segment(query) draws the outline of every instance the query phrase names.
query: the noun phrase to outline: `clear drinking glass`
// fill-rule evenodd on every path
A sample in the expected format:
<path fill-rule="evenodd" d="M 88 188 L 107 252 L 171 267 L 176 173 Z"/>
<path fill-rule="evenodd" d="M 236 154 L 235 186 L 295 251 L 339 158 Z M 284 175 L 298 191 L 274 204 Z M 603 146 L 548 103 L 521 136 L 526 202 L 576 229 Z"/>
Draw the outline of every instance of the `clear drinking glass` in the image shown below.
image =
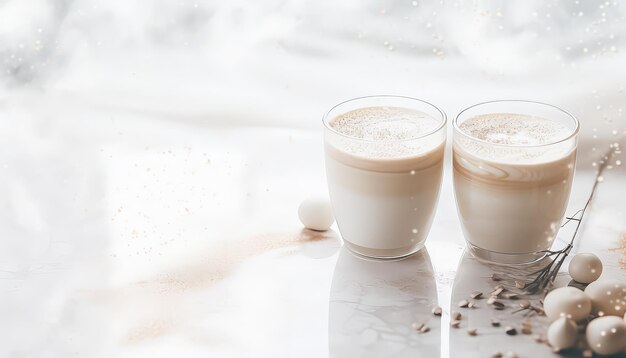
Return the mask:
<path fill-rule="evenodd" d="M 434 216 L 441 183 L 446 134 L 446 117 L 443 111 L 424 101 L 402 96 L 369 96 L 350 100 L 336 105 L 323 118 L 324 127 L 326 172 L 330 197 L 335 217 L 346 246 L 355 253 L 368 257 L 386 259 L 403 257 L 416 252 L 423 247 Z M 334 120 L 348 113 L 356 125 L 369 121 L 363 131 L 374 134 L 372 138 L 339 131 L 333 127 Z M 388 113 L 392 113 L 379 121 L 371 121 L 371 113 Z M 397 138 L 385 137 L 386 129 L 392 126 Z M 424 126 L 416 116 L 424 121 L 430 125 Z"/>
<path fill-rule="evenodd" d="M 477 258 L 490 262 L 506 264 L 520 264 L 533 262 L 542 258 L 551 246 L 558 232 L 569 198 L 575 166 L 579 122 L 573 115 L 552 105 L 537 102 L 517 100 L 502 100 L 477 104 L 462 111 L 453 122 L 454 131 L 453 142 L 453 168 L 455 196 L 464 234 L 470 250 Z M 504 144 L 510 136 L 524 136 L 513 123 L 499 127 L 492 139 L 478 138 L 462 128 L 463 123 L 478 116 L 484 117 L 505 114 L 516 120 L 535 121 L 529 130 L 547 134 L 532 144 Z M 561 129 L 554 132 L 555 126 Z"/>

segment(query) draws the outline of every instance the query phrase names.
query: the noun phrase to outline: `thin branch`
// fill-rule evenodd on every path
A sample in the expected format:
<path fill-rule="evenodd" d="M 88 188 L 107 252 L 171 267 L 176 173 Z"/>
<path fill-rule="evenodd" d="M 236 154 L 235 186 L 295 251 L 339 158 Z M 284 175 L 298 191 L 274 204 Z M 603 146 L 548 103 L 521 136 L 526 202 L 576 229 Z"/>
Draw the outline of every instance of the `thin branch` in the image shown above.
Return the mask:
<path fill-rule="evenodd" d="M 573 234 L 568 244 L 563 249 L 555 251 L 546 250 L 547 256 L 554 256 L 554 259 L 549 262 L 545 267 L 530 274 L 537 275 L 525 288 L 525 292 L 529 294 L 534 294 L 546 288 L 553 283 L 566 258 L 574 247 L 574 243 L 577 236 L 585 214 L 593 199 L 599 184 L 602 180 L 600 179 L 610 160 L 613 156 L 618 147 L 611 145 L 609 149 L 603 157 L 595 177 L 594 183 L 589 196 L 583 208 L 578 210 L 572 215 L 566 217 L 567 220 L 560 226 L 563 227 L 572 221 L 576 221 L 576 226 Z"/>

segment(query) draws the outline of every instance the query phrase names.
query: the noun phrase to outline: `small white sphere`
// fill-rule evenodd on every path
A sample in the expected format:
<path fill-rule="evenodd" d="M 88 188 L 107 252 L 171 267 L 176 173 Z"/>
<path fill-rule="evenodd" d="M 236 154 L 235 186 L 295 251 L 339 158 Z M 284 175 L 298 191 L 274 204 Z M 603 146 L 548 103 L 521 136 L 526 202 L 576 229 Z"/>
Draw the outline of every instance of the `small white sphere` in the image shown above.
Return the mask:
<path fill-rule="evenodd" d="M 575 281 L 588 284 L 598 279 L 602 272 L 603 266 L 601 260 L 595 255 L 591 253 L 579 253 L 574 256 L 570 262 L 569 267 L 569 274 Z"/>
<path fill-rule="evenodd" d="M 298 210 L 298 214 L 301 222 L 306 228 L 319 231 L 324 231 L 328 230 L 335 220 L 332 212 L 332 208 L 329 200 L 322 198 L 308 198 L 301 203 Z"/>
<path fill-rule="evenodd" d="M 551 323 L 547 332 L 547 339 L 551 346 L 556 349 L 559 350 L 571 348 L 576 345 L 578 337 L 578 329 L 576 323 L 573 321 L 564 317 L 562 317 Z"/>
<path fill-rule="evenodd" d="M 626 347 L 626 324 L 620 317 L 612 316 L 607 316 L 605 317 L 600 317 L 593 320 L 587 325 L 586 332 L 586 337 L 589 348 L 599 355 L 609 355 L 624 351 Z"/>
<path fill-rule="evenodd" d="M 626 312 L 626 283 L 615 279 L 599 279 L 588 285 L 585 289 L 585 294 L 592 300 L 592 313 L 599 316 L 623 316 Z"/>
<path fill-rule="evenodd" d="M 561 317 L 565 317 L 577 321 L 585 320 L 589 315 L 591 311 L 591 300 L 584 292 L 574 287 L 560 287 L 548 293 L 544 300 L 544 310 L 546 314 L 551 321 L 554 321 Z"/>

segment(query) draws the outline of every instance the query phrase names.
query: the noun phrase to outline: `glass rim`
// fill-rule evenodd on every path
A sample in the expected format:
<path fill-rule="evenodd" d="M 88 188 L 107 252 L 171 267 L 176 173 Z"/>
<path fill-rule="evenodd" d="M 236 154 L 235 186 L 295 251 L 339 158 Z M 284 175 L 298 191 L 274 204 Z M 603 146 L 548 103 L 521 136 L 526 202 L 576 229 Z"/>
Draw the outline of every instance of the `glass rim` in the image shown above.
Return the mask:
<path fill-rule="evenodd" d="M 477 103 L 464 109 L 454 118 L 453 123 L 454 132 L 462 135 L 470 140 L 498 147 L 519 148 L 537 148 L 555 145 L 570 140 L 578 135 L 580 127 L 580 122 L 572 113 L 554 105 L 538 101 L 515 99 L 505 99 L 503 100 L 494 100 Z M 524 103 L 528 104 L 546 106 L 561 112 L 573 121 L 575 125 L 571 133 L 567 137 L 546 143 L 526 145 L 495 143 L 477 138 L 463 131 L 459 126 L 459 119 L 465 112 L 479 106 L 497 103 L 501 103 L 504 102 L 509 102 Z"/>
<path fill-rule="evenodd" d="M 341 102 L 332 107 L 323 115 L 322 120 L 324 127 L 334 133 L 343 137 L 364 142 L 380 143 L 387 142 L 405 142 L 427 137 L 436 133 L 446 126 L 447 122 L 447 116 L 445 112 L 433 104 L 429 102 L 412 97 L 406 96 L 382 94 L 384 95 L 371 95 L 352 98 Z M 329 116 L 332 111 L 345 104 L 355 101 L 367 99 L 373 99 L 376 98 L 390 98 L 411 100 L 416 101 L 431 107 L 439 113 L 441 117 L 439 125 L 432 130 L 422 134 L 416 135 L 418 136 L 402 139 L 384 140 L 366 139 L 357 137 L 342 133 L 336 130 L 329 125 Z"/>

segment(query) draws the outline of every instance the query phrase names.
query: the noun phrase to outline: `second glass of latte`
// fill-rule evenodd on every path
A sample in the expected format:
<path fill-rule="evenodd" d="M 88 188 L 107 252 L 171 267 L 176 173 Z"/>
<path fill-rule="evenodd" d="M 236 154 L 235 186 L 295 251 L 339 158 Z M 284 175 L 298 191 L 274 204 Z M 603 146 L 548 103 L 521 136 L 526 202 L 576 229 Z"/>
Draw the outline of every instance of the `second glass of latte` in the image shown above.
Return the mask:
<path fill-rule="evenodd" d="M 454 188 L 458 212 L 468 246 L 475 257 L 484 261 L 505 264 L 521 264 L 530 263 L 543 258 L 557 235 L 569 198 L 574 173 L 579 123 L 572 114 L 551 105 L 529 101 L 512 100 L 481 103 L 465 109 L 454 119 L 453 159 Z"/>

